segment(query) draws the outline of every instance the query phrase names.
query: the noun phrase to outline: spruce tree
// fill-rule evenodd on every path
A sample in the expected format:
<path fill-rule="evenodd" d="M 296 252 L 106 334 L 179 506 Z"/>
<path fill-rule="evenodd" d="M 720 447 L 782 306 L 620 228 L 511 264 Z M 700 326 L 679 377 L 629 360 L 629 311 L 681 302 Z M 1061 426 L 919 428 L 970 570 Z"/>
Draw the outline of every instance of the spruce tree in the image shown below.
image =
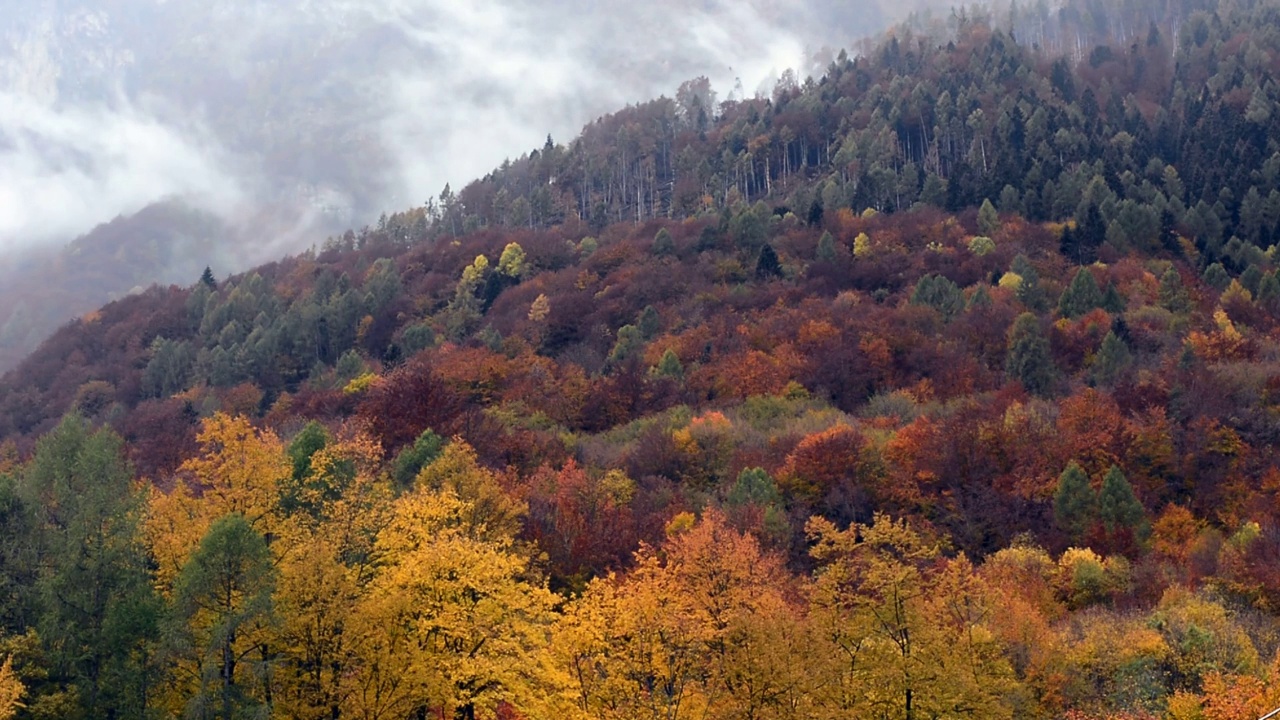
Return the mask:
<path fill-rule="evenodd" d="M 765 243 L 760 250 L 755 269 L 755 275 L 758 280 L 766 280 L 781 277 L 782 271 L 779 259 L 776 252 L 770 244 Z"/>
<path fill-rule="evenodd" d="M 1009 377 L 1022 383 L 1028 392 L 1038 395 L 1047 395 L 1051 390 L 1057 373 L 1051 357 L 1049 344 L 1041 330 L 1038 318 L 1033 313 L 1023 313 L 1015 321 L 1009 332 L 1006 362 L 1006 371 Z"/>
<path fill-rule="evenodd" d="M 978 214 L 978 224 L 981 234 L 987 236 L 995 234 L 999 229 L 1001 224 L 998 212 L 992 203 L 990 199 L 984 199 Z"/>
<path fill-rule="evenodd" d="M 1100 385 L 1111 385 L 1131 363 L 1132 359 L 1128 346 L 1112 331 L 1105 337 L 1094 359 L 1091 374 L 1094 383 Z"/>
<path fill-rule="evenodd" d="M 824 231 L 818 242 L 816 252 L 816 260 L 824 262 L 828 262 L 836 259 L 836 251 L 834 239 L 829 231 Z"/>
<path fill-rule="evenodd" d="M 1177 269 L 1171 265 L 1161 276 L 1158 294 L 1160 306 L 1172 313 L 1178 314 L 1188 312 L 1191 307 L 1189 296 L 1182 282 L 1181 276 Z"/>
<path fill-rule="evenodd" d="M 651 370 L 651 374 L 657 377 L 662 377 L 677 380 L 683 379 L 684 375 L 683 367 L 677 354 L 671 349 L 667 349 L 660 359 L 658 364 Z"/>
<path fill-rule="evenodd" d="M 1060 475 L 1053 500 L 1054 519 L 1058 527 L 1069 535 L 1073 543 L 1081 540 L 1092 523 L 1096 514 L 1097 498 L 1083 469 L 1073 460 Z"/>
<path fill-rule="evenodd" d="M 1145 510 L 1136 497 L 1130 484 L 1119 467 L 1113 465 L 1104 477 L 1098 497 L 1098 517 L 1109 533 L 1123 528 L 1134 532 L 1135 537 L 1145 535 Z"/>
<path fill-rule="evenodd" d="M 1075 318 L 1085 314 L 1101 306 L 1103 298 L 1093 274 L 1086 268 L 1080 268 L 1070 284 L 1060 297 L 1058 308 L 1060 314 L 1064 317 Z"/>

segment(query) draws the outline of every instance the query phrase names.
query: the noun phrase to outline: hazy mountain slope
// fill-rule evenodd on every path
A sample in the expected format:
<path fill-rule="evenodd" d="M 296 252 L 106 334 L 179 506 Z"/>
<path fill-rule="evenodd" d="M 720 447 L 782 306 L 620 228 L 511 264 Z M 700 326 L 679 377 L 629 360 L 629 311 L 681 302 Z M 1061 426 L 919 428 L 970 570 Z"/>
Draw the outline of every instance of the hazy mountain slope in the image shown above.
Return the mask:
<path fill-rule="evenodd" d="M 0 264 L 24 267 L 23 278 L 1 287 L 0 369 L 6 368 L 58 324 L 138 285 L 189 277 L 189 267 L 211 264 L 220 272 L 239 270 L 376 218 L 380 212 L 420 203 L 451 181 L 457 186 L 554 135 L 566 136 L 606 110 L 673 90 L 686 78 L 708 74 L 728 93 L 740 78 L 748 95 L 787 67 L 807 69 L 813 50 L 844 45 L 878 29 L 909 6 L 872 4 L 739 2 L 653 3 L 506 0 L 478 3 L 305 0 L 259 2 L 7 0 L 0 15 Z M 81 276 L 59 276 L 57 263 L 35 263 L 12 256 L 13 248 L 60 245 L 107 222 L 172 198 L 217 217 L 236 232 L 220 233 L 219 244 L 117 251 L 131 239 L 118 236 L 109 251 L 95 252 L 92 283 L 57 289 Z M 181 259 L 176 265 L 124 263 L 131 255 Z"/>

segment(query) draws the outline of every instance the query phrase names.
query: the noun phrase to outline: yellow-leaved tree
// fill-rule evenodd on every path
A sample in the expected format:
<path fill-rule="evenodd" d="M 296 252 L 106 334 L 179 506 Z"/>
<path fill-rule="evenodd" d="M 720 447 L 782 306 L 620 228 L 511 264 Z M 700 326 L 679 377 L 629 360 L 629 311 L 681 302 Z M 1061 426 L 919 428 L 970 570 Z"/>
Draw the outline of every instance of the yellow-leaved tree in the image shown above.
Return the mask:
<path fill-rule="evenodd" d="M 720 514 L 710 510 L 699 523 L 673 522 L 669 539 L 661 549 L 641 548 L 635 569 L 623 580 L 612 576 L 594 581 L 554 627 L 551 646 L 544 657 L 544 678 L 550 685 L 532 715 L 549 720 L 567 718 L 691 718 L 716 717 L 787 718 L 802 714 L 809 694 L 803 655 L 808 644 L 802 616 L 785 597 L 790 581 L 778 558 L 762 553 L 755 540 L 728 527 Z"/>
<path fill-rule="evenodd" d="M 4 663 L 0 665 L 0 720 L 11 720 L 23 706 L 21 699 L 25 691 L 24 685 L 13 670 L 12 663 L 12 657 L 6 657 Z"/>
<path fill-rule="evenodd" d="M 238 514 L 256 531 L 269 538 L 281 532 L 278 509 L 279 487 L 291 473 L 280 439 L 272 431 L 255 429 L 248 419 L 219 413 L 205 420 L 198 437 L 202 453 L 181 465 L 177 484 L 169 494 L 152 488 L 145 528 L 148 544 L 157 565 L 157 584 L 162 593 L 168 594 L 179 573 L 215 521 L 232 513 Z"/>
<path fill-rule="evenodd" d="M 506 704 L 519 708 L 530 705 L 533 697 L 532 675 L 556 599 L 534 576 L 528 557 L 518 549 L 512 533 L 496 531 L 478 518 L 487 517 L 502 527 L 501 516 L 479 510 L 476 500 L 464 499 L 454 487 L 467 488 L 469 481 L 453 481 L 437 464 L 448 459 L 448 452 L 431 465 L 441 483 L 437 489 L 421 480 L 415 490 L 396 499 L 375 546 L 376 573 L 347 630 L 358 638 L 351 675 L 352 688 L 343 715 L 371 720 L 405 717 L 429 712 L 460 718 L 490 717 Z M 455 452 L 456 465 L 445 465 L 471 474 L 474 470 L 464 451 Z"/>
<path fill-rule="evenodd" d="M 922 720 L 926 718 L 1010 718 L 1013 710 L 1004 702 L 1016 685 L 1012 671 L 987 623 L 992 612 L 990 597 L 966 558 L 943 559 L 939 546 L 902 522 L 878 514 L 871 525 L 856 525 L 842 532 L 826 519 L 812 518 L 807 528 L 814 545 L 812 555 L 819 565 L 811 590 L 811 617 L 822 644 L 815 648 L 809 669 L 821 677 L 818 718 L 872 717 L 887 720 Z"/>
<path fill-rule="evenodd" d="M 377 444 L 359 433 L 332 440 L 320 429 L 319 449 L 295 455 L 299 440 L 289 447 L 300 469 L 284 492 L 286 510 L 290 515 L 286 535 L 275 542 L 285 547 L 278 565 L 279 574 L 274 608 L 277 619 L 273 644 L 279 654 L 274 673 L 274 705 L 278 715 L 298 720 L 318 720 L 340 716 L 357 686 L 352 677 L 357 665 L 357 640 L 352 631 L 354 617 L 374 573 L 374 542 L 389 516 L 392 496 L 390 481 L 376 472 L 382 455 Z"/>

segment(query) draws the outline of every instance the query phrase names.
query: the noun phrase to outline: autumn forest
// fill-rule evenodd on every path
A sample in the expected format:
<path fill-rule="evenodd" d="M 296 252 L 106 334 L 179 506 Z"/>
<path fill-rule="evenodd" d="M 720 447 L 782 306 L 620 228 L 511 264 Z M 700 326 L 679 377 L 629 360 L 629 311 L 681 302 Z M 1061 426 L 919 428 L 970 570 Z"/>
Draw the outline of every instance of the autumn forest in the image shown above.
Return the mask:
<path fill-rule="evenodd" d="M 806 80 L 787 73 L 768 97 L 719 101 L 707 80 L 595 121 L 569 144 L 547 143 L 462 188 L 248 273 L 143 291 L 68 323 L 0 382 L 0 718 L 387 719 L 882 719 L 1253 720 L 1280 706 L 1280 2 L 1273 0 L 1045 0 L 913 19 Z"/>

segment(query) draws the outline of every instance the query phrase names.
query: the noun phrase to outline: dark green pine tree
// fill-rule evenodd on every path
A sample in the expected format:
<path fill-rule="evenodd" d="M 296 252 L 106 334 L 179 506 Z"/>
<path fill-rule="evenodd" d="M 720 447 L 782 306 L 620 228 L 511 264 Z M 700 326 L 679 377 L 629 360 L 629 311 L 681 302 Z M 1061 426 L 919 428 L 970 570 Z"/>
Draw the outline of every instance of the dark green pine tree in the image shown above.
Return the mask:
<path fill-rule="evenodd" d="M 1044 396 L 1050 394 L 1058 372 L 1051 358 L 1049 343 L 1041 330 L 1038 318 L 1033 313 L 1023 313 L 1015 321 L 1009 332 L 1006 362 L 1006 371 L 1009 377 L 1022 383 L 1029 393 Z"/>
<path fill-rule="evenodd" d="M 776 252 L 769 243 L 765 243 L 760 250 L 755 269 L 755 275 L 757 279 L 762 280 L 777 278 L 782 277 L 782 271 L 779 259 Z"/>
<path fill-rule="evenodd" d="M 656 308 L 652 305 L 647 305 L 638 315 L 635 323 L 640 332 L 643 339 L 650 340 L 654 338 L 661 330 L 661 318 Z"/>
<path fill-rule="evenodd" d="M 200 278 L 200 282 L 209 288 L 215 290 L 217 289 L 217 283 L 210 267 L 206 266 Z"/>
<path fill-rule="evenodd" d="M 1097 498 L 1083 469 L 1073 460 L 1060 475 L 1053 500 L 1054 519 L 1057 526 L 1067 534 L 1072 542 L 1080 542 L 1094 521 L 1097 509 Z"/>
<path fill-rule="evenodd" d="M 1129 530 L 1138 538 L 1145 537 L 1147 528 L 1145 509 L 1136 497 L 1132 487 L 1119 467 L 1113 465 L 1104 477 L 1098 497 L 1098 517 L 1108 532 L 1113 533 L 1119 530 Z"/>
<path fill-rule="evenodd" d="M 1103 296 L 1093 275 L 1087 268 L 1080 268 L 1070 284 L 1060 297 L 1058 308 L 1059 313 L 1064 317 L 1075 318 L 1085 314 L 1101 306 L 1103 300 Z"/>
<path fill-rule="evenodd" d="M 1202 277 L 1205 283 L 1219 292 L 1223 291 L 1230 285 L 1231 277 L 1224 267 L 1221 262 L 1216 262 L 1209 265 L 1205 270 Z"/>

